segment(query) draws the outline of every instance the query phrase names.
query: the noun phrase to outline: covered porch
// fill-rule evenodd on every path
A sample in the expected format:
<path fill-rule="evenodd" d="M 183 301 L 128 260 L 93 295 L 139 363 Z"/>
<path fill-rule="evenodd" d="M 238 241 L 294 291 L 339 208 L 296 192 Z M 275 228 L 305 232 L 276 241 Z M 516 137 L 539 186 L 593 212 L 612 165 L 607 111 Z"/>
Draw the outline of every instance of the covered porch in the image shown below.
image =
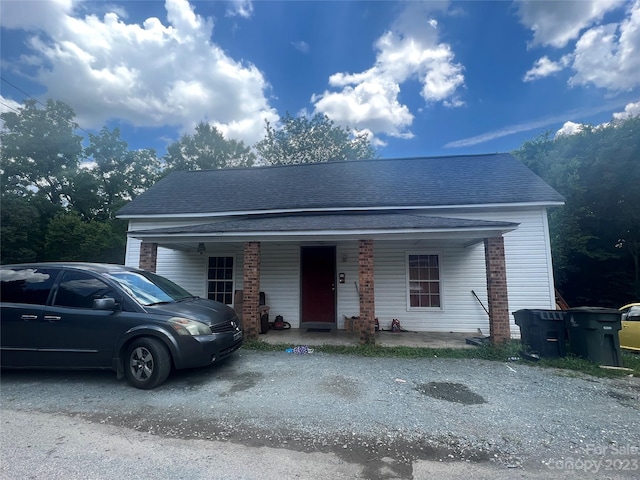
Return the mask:
<path fill-rule="evenodd" d="M 274 269 L 282 270 L 282 264 L 273 264 L 273 246 L 293 252 L 292 245 L 302 250 L 314 245 L 334 245 L 334 263 L 351 262 L 352 268 L 348 283 L 354 284 L 358 294 L 351 303 L 349 316 L 356 316 L 351 335 L 336 332 L 333 338 L 348 341 L 354 336 L 360 344 L 380 343 L 385 336 L 375 332 L 376 298 L 380 309 L 390 288 L 408 292 L 409 284 L 397 269 L 394 283 L 389 281 L 382 287 L 375 284 L 379 271 L 374 275 L 374 250 L 377 250 L 375 261 L 389 264 L 389 245 L 405 245 L 394 251 L 396 266 L 405 264 L 405 252 L 415 246 L 440 245 L 440 249 L 449 248 L 459 252 L 458 278 L 449 277 L 450 285 L 461 284 L 468 275 L 462 257 L 472 249 L 484 257 L 484 265 L 476 264 L 476 269 L 484 267 L 487 305 L 485 309 L 489 319 L 488 333 L 492 342 L 503 342 L 510 338 L 507 280 L 503 234 L 518 228 L 514 223 L 391 213 L 374 215 L 363 213 L 355 214 L 249 218 L 205 224 L 130 232 L 129 235 L 142 241 L 139 253 L 139 267 L 156 272 L 157 252 L 159 246 L 177 251 L 201 253 L 215 251 L 218 245 L 236 245 L 242 261 L 242 280 L 243 300 L 240 312 L 247 339 L 256 339 L 260 334 L 260 294 L 265 276 L 272 278 Z M 342 275 L 334 272 L 328 283 L 334 299 L 340 297 L 339 283 L 343 283 Z M 304 278 L 289 276 L 289 291 L 297 290 L 302 304 Z M 349 245 L 349 255 L 339 253 L 335 245 Z M 302 270 L 302 258 L 290 262 L 296 271 Z M 456 305 L 452 300 L 448 305 L 449 319 L 456 312 Z M 306 333 L 301 319 L 297 324 L 298 334 Z M 408 339 L 410 335 L 402 334 L 386 339 Z M 456 330 L 440 323 L 439 331 Z M 338 330 L 338 323 L 334 320 L 331 330 Z M 425 344 L 427 336 L 422 331 L 420 337 Z M 477 246 L 483 246 L 483 254 L 476 250 Z M 344 315 L 336 308 L 336 316 Z M 397 294 L 397 300 L 404 294 Z"/>

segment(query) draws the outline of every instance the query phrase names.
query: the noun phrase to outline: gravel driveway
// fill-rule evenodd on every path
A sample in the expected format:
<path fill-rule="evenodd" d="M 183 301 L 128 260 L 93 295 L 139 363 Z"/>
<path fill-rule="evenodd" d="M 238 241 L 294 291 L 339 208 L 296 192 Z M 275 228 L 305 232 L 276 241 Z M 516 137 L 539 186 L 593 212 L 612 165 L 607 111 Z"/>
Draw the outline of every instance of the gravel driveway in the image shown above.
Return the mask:
<path fill-rule="evenodd" d="M 351 464 L 359 464 L 360 478 L 419 478 L 419 461 L 494 465 L 517 478 L 531 473 L 564 478 L 640 478 L 640 378 L 599 379 L 570 372 L 543 369 L 516 362 L 442 359 L 385 359 L 315 353 L 300 355 L 283 352 L 262 352 L 241 350 L 226 362 L 209 368 L 174 373 L 164 385 L 152 391 L 137 390 L 117 381 L 111 372 L 45 372 L 3 371 L 1 399 L 3 422 L 13 411 L 46 413 L 130 429 L 167 438 L 227 441 L 248 446 L 265 446 L 293 451 L 331 453 Z"/>

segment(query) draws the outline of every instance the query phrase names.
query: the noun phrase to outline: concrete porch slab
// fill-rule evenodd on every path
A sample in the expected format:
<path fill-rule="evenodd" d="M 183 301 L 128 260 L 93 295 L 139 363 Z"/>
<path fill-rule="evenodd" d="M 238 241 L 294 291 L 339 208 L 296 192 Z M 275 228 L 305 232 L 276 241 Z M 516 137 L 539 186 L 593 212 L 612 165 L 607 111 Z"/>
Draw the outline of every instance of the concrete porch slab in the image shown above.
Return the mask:
<path fill-rule="evenodd" d="M 465 339 L 471 337 L 478 336 L 478 333 L 434 332 L 396 332 L 380 331 L 375 333 L 376 344 L 382 346 L 400 346 L 430 348 L 478 348 L 466 343 Z M 281 344 L 289 346 L 305 345 L 309 346 L 332 345 L 341 345 L 352 346 L 359 345 L 359 337 L 356 333 L 333 329 L 329 332 L 309 332 L 305 329 L 297 329 L 293 328 L 286 330 L 270 330 L 266 333 L 259 335 L 258 340 L 271 344 Z"/>

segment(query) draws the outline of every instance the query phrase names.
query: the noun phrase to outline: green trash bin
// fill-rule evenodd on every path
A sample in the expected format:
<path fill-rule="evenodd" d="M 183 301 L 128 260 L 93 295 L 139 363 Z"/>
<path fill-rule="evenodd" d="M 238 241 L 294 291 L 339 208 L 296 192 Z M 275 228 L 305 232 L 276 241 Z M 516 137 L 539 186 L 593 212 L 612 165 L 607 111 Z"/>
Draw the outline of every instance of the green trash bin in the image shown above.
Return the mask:
<path fill-rule="evenodd" d="M 569 339 L 569 346 L 570 352 L 581 357 L 602 365 L 622 367 L 622 360 L 619 339 L 619 332 L 621 328 L 621 315 L 619 310 L 596 307 L 581 307 L 566 310 L 566 321 Z"/>
<path fill-rule="evenodd" d="M 565 312 L 557 310 L 525 309 L 513 312 L 516 325 L 520 326 L 521 336 L 521 342 L 529 348 L 525 353 L 538 355 L 539 357 L 552 358 L 562 357 L 566 356 L 566 342 L 567 338 L 565 320 Z"/>

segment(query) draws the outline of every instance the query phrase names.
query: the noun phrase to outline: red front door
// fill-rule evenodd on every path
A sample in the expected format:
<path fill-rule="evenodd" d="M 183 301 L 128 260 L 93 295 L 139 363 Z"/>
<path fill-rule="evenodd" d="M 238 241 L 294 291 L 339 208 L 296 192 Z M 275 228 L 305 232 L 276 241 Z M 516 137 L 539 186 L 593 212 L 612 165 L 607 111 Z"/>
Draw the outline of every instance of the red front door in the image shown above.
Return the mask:
<path fill-rule="evenodd" d="M 301 247 L 301 323 L 312 323 L 335 324 L 336 319 L 335 294 L 336 270 L 335 257 L 336 251 L 334 246 Z"/>

